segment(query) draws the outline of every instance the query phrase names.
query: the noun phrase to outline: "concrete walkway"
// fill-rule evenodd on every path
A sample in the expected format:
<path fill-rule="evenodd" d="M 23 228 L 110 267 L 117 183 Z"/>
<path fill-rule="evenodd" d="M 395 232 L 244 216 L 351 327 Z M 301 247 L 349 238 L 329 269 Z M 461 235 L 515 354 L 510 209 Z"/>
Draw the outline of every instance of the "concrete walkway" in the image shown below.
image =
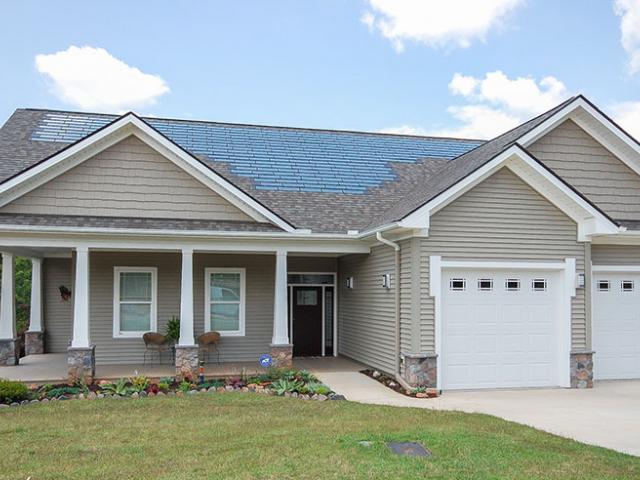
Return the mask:
<path fill-rule="evenodd" d="M 617 381 L 597 382 L 594 388 L 589 390 L 565 389 L 493 390 L 477 391 L 450 391 L 435 399 L 415 399 L 396 393 L 372 379 L 357 372 L 357 364 L 352 364 L 352 368 L 330 371 L 314 371 L 321 381 L 331 386 L 334 391 L 344 395 L 349 400 L 364 403 L 443 410 L 453 410 L 471 413 L 483 413 L 530 426 L 551 433 L 586 443 L 640 456 L 640 381 Z"/>

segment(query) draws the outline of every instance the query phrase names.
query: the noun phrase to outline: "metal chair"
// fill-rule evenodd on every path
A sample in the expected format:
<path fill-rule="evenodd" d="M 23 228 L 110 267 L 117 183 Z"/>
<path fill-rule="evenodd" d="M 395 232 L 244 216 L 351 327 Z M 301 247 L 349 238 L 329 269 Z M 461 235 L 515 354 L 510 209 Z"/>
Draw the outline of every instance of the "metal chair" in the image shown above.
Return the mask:
<path fill-rule="evenodd" d="M 148 354 L 152 356 L 156 352 L 158 355 L 160 365 L 162 362 L 162 358 L 161 356 L 163 352 L 171 352 L 171 345 L 167 342 L 167 338 L 163 335 L 156 332 L 148 332 L 143 335 L 143 340 L 145 344 L 145 350 L 143 360 L 144 358 L 143 362 L 146 366 L 147 356 Z"/>
<path fill-rule="evenodd" d="M 206 362 L 210 361 L 209 360 L 209 355 L 212 349 L 214 350 L 217 356 L 217 363 L 220 364 L 220 353 L 217 346 L 219 342 L 221 337 L 219 332 L 212 331 L 214 332 L 208 332 L 201 335 L 197 338 L 197 342 L 199 349 L 199 356 L 201 353 L 206 355 Z"/>

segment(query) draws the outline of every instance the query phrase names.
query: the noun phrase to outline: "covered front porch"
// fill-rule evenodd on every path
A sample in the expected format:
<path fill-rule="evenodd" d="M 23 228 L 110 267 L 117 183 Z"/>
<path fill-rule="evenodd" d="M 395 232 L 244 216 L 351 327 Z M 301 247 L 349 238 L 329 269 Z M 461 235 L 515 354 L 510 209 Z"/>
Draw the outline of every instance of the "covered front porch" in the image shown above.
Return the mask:
<path fill-rule="evenodd" d="M 20 359 L 20 365 L 2 367 L 2 378 L 30 383 L 41 384 L 50 383 L 54 384 L 68 381 L 67 353 L 53 353 L 51 354 L 38 354 L 28 355 Z M 171 377 L 175 375 L 175 369 L 172 364 L 134 364 L 96 365 L 95 380 L 113 380 L 132 377 L 137 373 L 152 378 Z M 346 357 L 340 356 L 332 357 L 294 357 L 293 362 L 293 368 L 310 371 L 315 374 L 320 374 L 328 372 L 352 372 L 361 370 L 366 367 L 360 363 Z M 222 378 L 258 374 L 267 370 L 256 361 L 245 362 L 208 363 L 204 365 L 205 378 Z"/>
<path fill-rule="evenodd" d="M 297 353 L 303 355 L 338 356 L 337 281 L 337 256 L 345 254 L 366 252 L 368 248 L 348 242 L 282 242 L 235 239 L 213 240 L 176 245 L 169 240 L 137 242 L 115 238 L 87 240 L 83 245 L 73 244 L 69 239 L 20 238 L 13 244 L 8 238 L 2 238 L 2 294 L 0 310 L 0 376 L 35 382 L 92 380 L 131 376 L 135 371 L 152 376 L 195 375 L 202 360 L 207 360 L 204 367 L 206 376 L 229 376 L 254 373 L 261 369 L 258 360 L 261 355 L 270 354 L 275 365 L 291 366 L 295 343 L 312 342 Z M 32 258 L 30 325 L 25 335 L 25 356 L 20 359 L 15 320 L 14 260 L 17 255 Z M 141 335 L 149 331 L 165 334 L 170 321 L 179 322 L 179 335 L 175 342 L 174 360 L 165 356 L 161 364 L 156 357 L 145 362 L 146 347 Z M 198 347 L 198 336 L 210 331 L 220 332 L 219 353 L 203 359 Z M 308 315 L 315 316 L 310 330 L 304 326 Z"/>

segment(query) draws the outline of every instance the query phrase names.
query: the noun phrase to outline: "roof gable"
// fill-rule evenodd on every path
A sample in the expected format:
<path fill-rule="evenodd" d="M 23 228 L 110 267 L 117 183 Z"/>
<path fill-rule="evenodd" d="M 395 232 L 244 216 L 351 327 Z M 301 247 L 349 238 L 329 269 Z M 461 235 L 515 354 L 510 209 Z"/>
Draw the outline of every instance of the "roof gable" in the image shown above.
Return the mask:
<path fill-rule="evenodd" d="M 0 213 L 118 217 L 255 222 L 251 217 L 197 180 L 175 164 L 158 153 L 135 136 L 131 135 L 16 199 L 0 209 Z"/>
<path fill-rule="evenodd" d="M 256 221 L 261 222 L 268 221 L 287 231 L 295 231 L 294 227 L 255 199 L 218 174 L 195 157 L 164 136 L 133 113 L 128 113 L 105 125 L 92 133 L 4 181 L 0 185 L 0 206 L 6 205 L 10 202 L 76 166 L 127 137 L 133 135 L 215 192 Z"/>

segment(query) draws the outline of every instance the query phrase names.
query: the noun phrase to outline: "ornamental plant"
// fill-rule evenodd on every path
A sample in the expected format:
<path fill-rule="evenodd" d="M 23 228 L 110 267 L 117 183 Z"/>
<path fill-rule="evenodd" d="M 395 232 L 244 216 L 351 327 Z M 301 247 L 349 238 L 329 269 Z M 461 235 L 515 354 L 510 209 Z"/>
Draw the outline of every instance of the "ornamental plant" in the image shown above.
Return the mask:
<path fill-rule="evenodd" d="M 29 399 L 30 393 L 28 388 L 23 382 L 0 379 L 0 403 L 11 403 L 18 402 Z"/>

